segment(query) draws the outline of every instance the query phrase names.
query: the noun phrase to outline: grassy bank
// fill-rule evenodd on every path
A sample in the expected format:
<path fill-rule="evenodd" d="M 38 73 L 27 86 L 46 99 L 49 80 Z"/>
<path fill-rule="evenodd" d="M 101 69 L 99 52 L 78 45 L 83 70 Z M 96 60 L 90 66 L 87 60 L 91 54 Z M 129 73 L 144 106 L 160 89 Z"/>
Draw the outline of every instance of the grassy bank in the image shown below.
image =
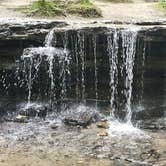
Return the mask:
<path fill-rule="evenodd" d="M 116 3 L 131 3 L 133 1 L 131 0 L 98 0 L 101 1 L 109 2 Z"/>
<path fill-rule="evenodd" d="M 27 9 L 26 13 L 31 16 L 44 16 L 48 17 L 61 16 L 66 16 L 70 14 L 79 16 L 92 18 L 93 17 L 101 17 L 102 15 L 100 9 L 99 9 L 89 0 L 78 0 L 72 1 L 74 0 L 69 1 L 59 0 L 39 0 L 34 2 L 27 8 Z"/>
<path fill-rule="evenodd" d="M 166 15 L 166 0 L 160 0 L 157 5 L 157 7 L 160 11 L 161 9 Z"/>

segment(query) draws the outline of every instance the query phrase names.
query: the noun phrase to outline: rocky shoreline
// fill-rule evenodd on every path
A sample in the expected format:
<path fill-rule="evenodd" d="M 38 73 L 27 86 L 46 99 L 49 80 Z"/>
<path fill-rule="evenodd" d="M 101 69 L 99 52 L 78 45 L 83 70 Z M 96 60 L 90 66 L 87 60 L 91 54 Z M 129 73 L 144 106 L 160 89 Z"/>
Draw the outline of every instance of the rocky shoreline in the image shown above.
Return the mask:
<path fill-rule="evenodd" d="M 81 114 L 77 112 L 73 117 L 71 113 L 55 118 L 55 116 L 51 115 L 44 120 L 36 117 L 27 123 L 9 122 L 0 123 L 0 128 L 1 132 L 0 137 L 0 146 L 1 150 L 0 161 L 0 165 L 4 166 L 12 164 L 14 166 L 20 164 L 20 165 L 41 166 L 47 165 L 51 166 L 62 165 L 83 165 L 81 166 L 88 165 L 102 166 L 113 165 L 125 165 L 123 166 L 132 165 L 141 165 L 150 166 L 154 165 L 163 166 L 166 164 L 165 160 L 166 156 L 165 146 L 166 147 L 165 141 L 166 137 L 165 130 L 148 130 L 144 131 L 144 135 L 123 135 L 110 135 L 107 120 L 103 120 L 96 123 L 88 123 L 85 127 L 77 123 L 73 124 L 65 123 L 63 119 L 68 119 L 71 123 L 71 115 L 74 121 L 79 122 L 80 118 L 82 118 L 82 112 Z M 87 118 L 83 119 L 87 123 Z"/>

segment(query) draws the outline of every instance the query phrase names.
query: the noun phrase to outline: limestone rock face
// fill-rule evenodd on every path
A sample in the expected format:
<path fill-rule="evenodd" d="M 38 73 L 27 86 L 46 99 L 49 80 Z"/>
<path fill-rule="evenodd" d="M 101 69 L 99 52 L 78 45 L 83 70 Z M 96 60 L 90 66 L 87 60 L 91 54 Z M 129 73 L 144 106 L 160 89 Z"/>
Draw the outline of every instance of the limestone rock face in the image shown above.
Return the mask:
<path fill-rule="evenodd" d="M 43 42 L 45 39 L 46 34 L 50 31 L 50 29 L 57 27 L 59 27 L 67 25 L 67 23 L 60 21 L 27 21 L 23 22 L 23 21 L 18 22 L 13 20 L 11 21 L 9 20 L 5 22 L 0 22 L 0 40 L 29 40 L 38 42 L 43 43 Z"/>

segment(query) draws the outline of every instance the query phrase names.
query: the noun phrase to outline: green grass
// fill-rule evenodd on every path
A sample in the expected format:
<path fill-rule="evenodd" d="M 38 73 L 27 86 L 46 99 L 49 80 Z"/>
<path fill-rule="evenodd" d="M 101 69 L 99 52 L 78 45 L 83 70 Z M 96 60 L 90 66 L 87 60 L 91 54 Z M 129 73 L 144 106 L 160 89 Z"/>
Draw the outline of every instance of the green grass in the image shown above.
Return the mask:
<path fill-rule="evenodd" d="M 61 0 L 45 0 L 45 2 L 41 1 L 43 0 L 39 0 L 32 3 L 32 4 L 28 9 L 26 13 L 31 16 L 42 16 L 51 17 L 63 15 L 63 16 L 66 15 L 71 14 L 78 15 L 84 17 L 100 17 L 102 16 L 101 11 L 97 8 L 95 6 L 90 0 L 82 0 L 70 1 L 66 2 Z"/>
<path fill-rule="evenodd" d="M 68 13 L 77 15 L 85 17 L 101 17 L 102 15 L 101 11 L 99 10 L 101 9 L 96 8 L 95 5 L 88 0 L 81 0 L 79 3 L 79 1 L 75 3 L 69 3 L 66 9 Z"/>
<path fill-rule="evenodd" d="M 47 0 L 44 2 L 42 0 L 38 0 L 38 1 L 33 2 L 31 6 L 29 7 L 28 12 L 29 14 L 33 16 L 33 15 L 36 16 L 48 16 L 48 17 L 52 16 L 59 15 L 63 14 L 63 10 L 56 5 L 56 4 L 51 1 L 47 1 Z"/>
<path fill-rule="evenodd" d="M 159 2 L 159 6 L 164 9 L 166 9 L 166 0 L 160 0 Z"/>
<path fill-rule="evenodd" d="M 160 0 L 157 5 L 156 7 L 157 9 L 162 10 L 166 15 L 166 0 Z"/>
<path fill-rule="evenodd" d="M 133 1 L 131 0 L 99 0 L 102 1 L 115 3 L 131 3 Z"/>

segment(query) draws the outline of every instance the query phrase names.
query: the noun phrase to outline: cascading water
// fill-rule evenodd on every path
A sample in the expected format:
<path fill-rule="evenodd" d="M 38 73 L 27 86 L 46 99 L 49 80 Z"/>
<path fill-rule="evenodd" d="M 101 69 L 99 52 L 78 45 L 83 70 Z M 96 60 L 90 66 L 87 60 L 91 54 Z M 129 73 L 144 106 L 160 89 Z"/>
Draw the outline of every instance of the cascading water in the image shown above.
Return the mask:
<path fill-rule="evenodd" d="M 85 38 L 84 33 L 78 32 L 78 42 L 80 47 L 79 48 L 79 55 L 81 59 L 81 65 L 82 63 L 81 72 L 81 81 L 82 95 L 82 100 L 85 100 Z"/>
<path fill-rule="evenodd" d="M 133 75 L 133 71 L 135 58 L 136 50 L 137 32 L 138 31 L 132 31 L 134 32 L 127 30 L 129 31 L 122 31 L 122 41 L 123 55 L 123 59 L 124 57 L 126 58 L 122 60 L 125 62 L 125 69 L 126 73 L 125 84 L 124 94 L 125 94 L 127 100 L 126 103 L 125 108 L 127 115 L 126 113 L 125 121 L 130 124 L 132 116 L 131 103 L 132 91 Z"/>
<path fill-rule="evenodd" d="M 94 83 L 95 89 L 95 93 L 96 105 L 96 109 L 97 107 L 98 93 L 98 74 L 97 59 L 97 39 L 96 35 L 93 35 L 93 44 L 94 50 L 93 48 L 94 56 L 94 60 L 95 74 L 95 85 Z"/>
<path fill-rule="evenodd" d="M 110 65 L 109 71 L 110 81 L 109 85 L 110 91 L 110 106 L 112 110 L 112 116 L 114 116 L 116 107 L 115 105 L 117 92 L 118 80 L 118 65 L 117 67 L 118 63 L 118 54 L 119 42 L 118 44 L 119 40 L 119 33 L 116 29 L 113 33 L 112 31 L 111 34 L 108 34 L 107 41 L 108 45 L 107 48 L 109 59 L 109 67 Z"/>
<path fill-rule="evenodd" d="M 124 107 L 125 117 L 123 117 L 124 121 L 128 122 L 131 121 L 131 114 L 132 116 L 131 109 L 131 99 L 132 91 L 133 75 L 133 71 L 135 56 L 136 45 L 137 37 L 137 33 L 136 31 L 126 30 L 118 30 L 116 29 L 110 33 L 107 38 L 108 47 L 107 48 L 109 60 L 110 70 L 109 68 L 110 78 L 110 105 L 112 109 L 112 116 L 116 116 L 116 103 L 115 105 L 118 95 L 118 93 L 117 88 L 119 84 L 123 84 L 121 83 L 123 82 L 119 83 L 119 78 L 122 82 L 123 80 L 124 87 L 122 91 L 119 93 L 123 93 L 126 101 Z M 121 47 L 120 45 L 121 42 Z"/>
<path fill-rule="evenodd" d="M 54 29 L 50 31 L 45 40 L 45 46 L 43 47 L 28 48 L 24 50 L 21 60 L 16 71 L 17 78 L 20 86 L 27 88 L 28 105 L 38 102 L 49 102 L 51 106 L 55 103 L 61 105 L 65 103 L 64 101 L 69 97 L 74 98 L 73 102 L 77 103 L 80 101 L 85 104 L 87 100 L 95 101 L 96 108 L 100 105 L 99 103 L 103 96 L 110 102 L 110 108 L 112 109 L 110 126 L 112 131 L 117 130 L 121 131 L 121 128 L 129 130 L 128 126 L 132 126 L 131 120 L 132 118 L 132 111 L 131 107 L 132 103 L 132 94 L 133 74 L 137 40 L 137 32 L 134 28 L 130 29 L 125 29 L 113 28 L 111 29 L 107 29 L 106 38 L 101 38 L 106 40 L 107 45 L 103 45 L 101 49 L 99 47 L 100 38 L 99 34 L 94 31 L 92 31 L 88 37 L 84 30 L 72 31 L 65 31 L 61 34 L 62 40 L 59 41 L 59 36 L 56 36 L 56 30 Z M 105 90 L 106 90 L 102 96 L 100 93 Z M 103 46 L 107 50 L 102 50 Z M 120 124 L 128 125 L 124 127 Z M 19 76 L 20 72 L 23 76 Z M 60 45 L 62 47 L 55 47 Z M 27 108 L 26 104 L 25 108 Z"/>
<path fill-rule="evenodd" d="M 52 47 L 52 43 L 54 36 L 54 30 L 51 30 L 46 37 L 45 44 L 45 46 L 43 47 L 29 48 L 25 49 L 21 58 L 23 62 L 24 66 L 23 65 L 23 70 L 25 75 L 25 79 L 27 83 L 28 91 L 28 104 L 23 107 L 28 108 L 27 105 L 31 106 L 33 104 L 31 103 L 32 97 L 32 91 L 34 82 L 40 79 L 40 71 L 39 71 L 42 66 L 43 65 L 48 66 L 48 69 L 46 69 L 46 75 L 48 72 L 49 84 L 50 89 L 47 89 L 45 93 L 46 93 L 46 96 L 49 92 L 50 105 L 52 108 L 53 101 L 56 96 L 56 89 L 58 82 L 56 78 L 55 80 L 55 66 L 56 68 L 60 67 L 59 72 L 59 74 L 57 73 L 62 81 L 62 86 L 61 84 L 62 90 L 61 95 L 64 98 L 66 91 L 66 83 L 65 85 L 66 74 L 69 74 L 69 68 L 68 70 L 69 62 L 67 46 L 64 47 L 66 48 L 60 48 Z M 66 71 L 67 68 L 67 73 Z"/>
<path fill-rule="evenodd" d="M 111 134 L 118 133 L 122 134 L 122 135 L 127 133 L 129 134 L 134 132 L 136 133 L 140 133 L 138 129 L 133 126 L 131 121 L 132 117 L 132 112 L 131 105 L 132 95 L 133 73 L 136 50 L 137 36 L 137 31 L 139 30 L 131 29 L 118 30 L 116 29 L 110 33 L 107 37 L 107 41 L 108 45 L 107 50 L 108 51 L 110 70 L 109 69 L 110 77 L 110 106 L 112 109 L 110 125 L 110 130 Z M 122 94 L 124 98 L 125 103 L 124 101 L 123 109 L 117 111 L 117 105 L 115 104 L 117 101 L 119 96 L 118 92 Z M 123 88 L 120 92 L 117 90 L 118 86 L 122 86 L 123 84 Z"/>

